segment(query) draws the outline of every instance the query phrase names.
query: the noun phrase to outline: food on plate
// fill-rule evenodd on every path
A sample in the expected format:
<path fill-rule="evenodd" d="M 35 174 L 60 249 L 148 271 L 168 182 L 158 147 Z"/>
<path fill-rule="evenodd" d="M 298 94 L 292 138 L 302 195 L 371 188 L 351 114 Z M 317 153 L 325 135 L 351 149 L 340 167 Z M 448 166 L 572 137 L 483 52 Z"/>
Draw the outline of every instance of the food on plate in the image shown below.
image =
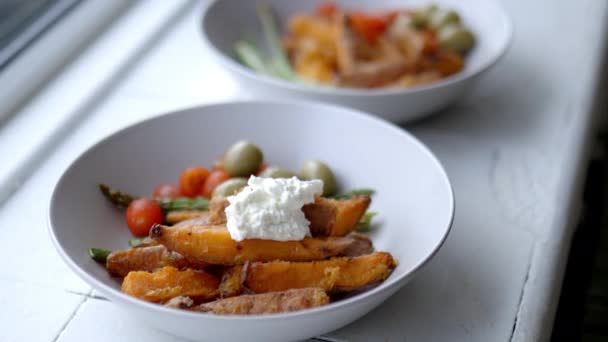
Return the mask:
<path fill-rule="evenodd" d="M 167 266 L 172 266 L 178 268 L 186 267 L 190 265 L 182 256 L 175 252 L 171 252 L 164 245 L 156 245 L 124 250 L 114 251 L 107 256 L 106 263 L 106 268 L 109 273 L 114 276 L 125 277 L 130 271 L 152 271 Z"/>
<path fill-rule="evenodd" d="M 198 225 L 209 225 L 211 222 L 211 215 L 209 211 L 184 210 L 185 211 L 180 211 L 168 212 L 165 217 L 165 221 L 169 224 L 174 224 L 182 222 L 189 220 L 196 219 L 203 223 Z"/>
<path fill-rule="evenodd" d="M 218 293 L 219 280 L 213 275 L 204 271 L 195 270 L 191 269 L 181 270 L 171 266 L 167 266 L 153 272 L 141 271 L 132 271 L 127 274 L 124 279 L 121 287 L 122 291 L 134 297 L 142 299 L 147 301 L 163 303 L 175 297 L 182 296 L 188 297 L 195 301 L 203 301 L 216 298 Z"/>
<path fill-rule="evenodd" d="M 321 260 L 333 256 L 340 255 L 351 246 L 356 243 L 356 239 L 348 237 L 306 238 L 299 240 L 281 241 L 265 239 L 247 239 L 240 241 L 235 241 L 225 226 L 183 226 L 175 227 L 156 225 L 150 231 L 150 237 L 171 250 L 177 252 L 193 262 L 198 262 L 221 265 L 229 265 L 240 264 L 250 261 L 265 261 L 278 260 L 301 261 Z"/>
<path fill-rule="evenodd" d="M 398 263 L 388 252 L 375 252 L 371 238 L 359 232 L 369 231 L 375 213 L 368 210 L 374 190 L 359 189 L 338 193 L 338 180 L 327 163 L 317 160 L 303 161 L 298 179 L 290 169 L 266 163 L 261 149 L 251 142 L 239 141 L 209 168 L 198 166 L 184 169 L 176 183 L 163 183 L 154 188 L 152 197 L 141 197 L 100 184 L 100 191 L 116 207 L 125 209 L 127 227 L 135 237 L 128 241 L 130 249 L 111 251 L 99 248 L 90 248 L 89 256 L 104 265 L 109 274 L 122 280 L 122 291 L 131 296 L 172 308 L 219 314 L 265 314 L 295 311 L 328 304 L 335 294 L 356 291 L 378 283 L 387 278 Z"/>
<path fill-rule="evenodd" d="M 258 17 L 269 53 L 267 58 L 255 41 L 242 39 L 235 43 L 235 52 L 241 63 L 259 73 L 295 82 L 305 82 L 343 87 L 368 88 L 410 87 L 434 82 L 459 72 L 464 68 L 466 55 L 473 49 L 476 43 L 475 35 L 467 28 L 459 13 L 454 10 L 433 5 L 419 8 L 396 8 L 388 10 L 362 11 L 355 8 L 342 8 L 332 3 L 321 3 L 313 13 L 295 13 L 288 18 L 287 26 L 283 35 L 279 34 L 279 26 L 271 8 L 265 4 L 258 5 Z"/>
<path fill-rule="evenodd" d="M 371 197 L 363 195 L 347 199 L 339 200 L 330 198 L 316 197 L 314 204 L 305 205 L 302 209 L 306 217 L 310 222 L 310 228 L 312 236 L 343 236 L 353 231 L 364 215 L 371 202 Z"/>
<path fill-rule="evenodd" d="M 197 311 L 228 315 L 241 315 L 266 314 L 290 312 L 322 306 L 328 304 L 330 299 L 323 289 L 313 288 L 306 289 L 295 289 L 279 292 L 273 292 L 261 294 L 243 295 L 236 297 L 221 299 L 208 303 L 200 304 L 192 309 Z"/>
<path fill-rule="evenodd" d="M 305 217 L 309 222 L 309 226 L 312 236 L 342 236 L 346 235 L 358 227 L 358 225 L 365 216 L 367 210 L 371 202 L 371 198 L 368 190 L 364 193 L 361 191 L 348 194 L 338 195 L 340 199 L 321 197 L 316 197 L 314 202 L 303 206 L 302 209 Z M 226 223 L 226 216 L 224 211 L 229 204 L 228 200 L 224 198 L 215 198 L 210 205 L 211 221 L 215 224 L 222 224 Z M 197 214 L 192 213 L 192 215 L 207 215 L 205 211 Z"/>
<path fill-rule="evenodd" d="M 298 288 L 316 287 L 321 288 L 330 293 L 352 291 L 384 280 L 397 265 L 389 253 L 381 252 L 354 257 L 335 257 L 327 260 L 307 262 L 291 262 L 287 261 L 257 262 L 252 263 L 248 266 L 243 283 L 247 289 L 256 293 L 260 293 Z"/>

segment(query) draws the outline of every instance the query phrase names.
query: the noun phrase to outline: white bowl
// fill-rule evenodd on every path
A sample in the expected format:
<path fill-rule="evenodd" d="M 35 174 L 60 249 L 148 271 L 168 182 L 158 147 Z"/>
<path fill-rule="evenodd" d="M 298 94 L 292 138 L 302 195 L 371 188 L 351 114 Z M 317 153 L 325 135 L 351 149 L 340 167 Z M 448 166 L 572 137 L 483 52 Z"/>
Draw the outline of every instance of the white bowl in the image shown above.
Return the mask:
<path fill-rule="evenodd" d="M 204 106 L 157 117 L 126 128 L 106 138 L 81 155 L 63 174 L 55 188 L 50 205 L 49 222 L 51 235 L 58 252 L 75 272 L 99 292 L 154 327 L 189 339 L 215 341 L 285 341 L 302 339 L 334 330 L 355 320 L 380 304 L 405 284 L 436 252 L 448 234 L 454 212 L 453 195 L 449 181 L 441 165 L 429 150 L 412 136 L 399 128 L 376 118 L 350 109 L 321 104 L 244 102 Z M 135 194 L 148 195 L 156 184 L 175 181 L 183 168 L 194 165 L 209 165 L 229 146 L 239 139 L 247 139 L 261 146 L 268 162 L 296 170 L 303 161 L 314 158 L 327 161 L 333 167 L 342 189 L 371 187 L 377 190 L 371 208 L 379 213 L 377 224 L 371 233 L 376 249 L 390 251 L 399 261 L 399 265 L 387 280 L 378 286 L 365 292 L 320 308 L 293 313 L 261 316 L 219 316 L 175 310 L 138 300 L 120 292 L 120 282 L 108 275 L 105 269 L 87 256 L 87 248 L 125 249 L 130 236 L 121 211 L 113 207 L 99 192 L 96 184 L 103 182 Z"/>
<path fill-rule="evenodd" d="M 478 80 L 480 75 L 494 65 L 506 51 L 512 36 L 512 28 L 509 18 L 499 4 L 492 0 L 483 1 L 473 0 L 440 0 L 431 2 L 458 10 L 464 22 L 475 34 L 478 41 L 476 47 L 466 58 L 464 71 L 433 84 L 406 89 L 381 89 L 373 90 L 341 88 L 298 84 L 259 74 L 240 64 L 234 57 L 233 49 L 235 41 L 248 37 L 262 37 L 256 14 L 256 0 L 222 0 L 213 2 L 204 10 L 201 28 L 203 38 L 219 63 L 226 68 L 243 87 L 261 99 L 304 99 L 335 103 L 369 112 L 394 122 L 404 122 L 414 120 L 438 111 L 459 99 Z M 338 0 L 333 2 L 345 8 L 373 10 L 429 5 L 429 0 Z M 320 1 L 303 1 L 263 0 L 272 6 L 283 23 L 294 13 L 311 12 Z"/>

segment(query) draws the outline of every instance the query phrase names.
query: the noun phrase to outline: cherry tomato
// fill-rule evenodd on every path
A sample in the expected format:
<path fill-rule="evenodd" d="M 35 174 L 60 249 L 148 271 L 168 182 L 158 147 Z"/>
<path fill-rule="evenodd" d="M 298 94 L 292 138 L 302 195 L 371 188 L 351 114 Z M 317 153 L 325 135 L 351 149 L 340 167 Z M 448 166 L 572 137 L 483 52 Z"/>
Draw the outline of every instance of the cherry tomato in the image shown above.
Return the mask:
<path fill-rule="evenodd" d="M 334 3 L 330 2 L 324 2 L 326 3 L 322 3 L 317 7 L 316 11 L 318 15 L 326 17 L 331 17 L 337 11 L 337 7 Z"/>
<path fill-rule="evenodd" d="M 210 173 L 205 182 L 202 191 L 202 195 L 207 198 L 211 198 L 213 191 L 218 185 L 227 180 L 231 178 L 229 174 L 222 170 L 215 170 Z"/>
<path fill-rule="evenodd" d="M 380 16 L 374 16 L 366 14 L 362 12 L 351 12 L 348 17 L 351 26 L 353 30 L 361 37 L 372 43 L 387 29 L 388 25 L 388 19 Z"/>
<path fill-rule="evenodd" d="M 191 167 L 193 168 L 188 168 L 183 171 L 180 177 L 180 191 L 184 196 L 193 197 L 200 195 L 206 180 L 209 175 L 209 171 L 205 168 L 201 167 Z"/>
<path fill-rule="evenodd" d="M 162 224 L 164 216 L 162 210 L 158 204 L 153 200 L 145 198 L 133 200 L 126 210 L 126 221 L 129 228 L 133 235 L 139 237 L 147 236 L 152 225 L 157 224 Z"/>
<path fill-rule="evenodd" d="M 153 197 L 158 198 L 172 198 L 181 197 L 182 195 L 180 189 L 177 185 L 171 184 L 160 184 L 155 188 L 153 193 Z"/>

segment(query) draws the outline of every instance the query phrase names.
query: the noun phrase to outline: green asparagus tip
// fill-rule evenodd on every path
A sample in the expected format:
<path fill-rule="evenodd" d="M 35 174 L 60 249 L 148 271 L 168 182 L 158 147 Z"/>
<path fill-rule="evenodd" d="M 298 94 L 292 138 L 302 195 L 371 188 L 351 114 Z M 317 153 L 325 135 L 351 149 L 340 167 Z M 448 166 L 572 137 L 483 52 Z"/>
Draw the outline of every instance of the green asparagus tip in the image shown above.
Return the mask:
<path fill-rule="evenodd" d="M 98 262 L 102 262 L 105 263 L 109 254 L 112 252 L 109 250 L 97 248 L 90 248 L 88 251 L 89 256 L 94 260 Z"/>
<path fill-rule="evenodd" d="M 357 196 L 364 196 L 362 195 L 370 196 L 374 194 L 376 190 L 366 188 L 362 188 L 360 189 L 355 189 L 348 192 L 343 193 L 339 194 L 333 196 L 333 198 L 338 199 L 346 199 L 351 198 Z"/>
<path fill-rule="evenodd" d="M 373 217 L 377 215 L 377 212 L 369 211 L 363 215 L 363 216 L 357 225 L 357 230 L 359 231 L 366 232 L 370 230 L 371 228 L 371 222 L 373 218 Z"/>

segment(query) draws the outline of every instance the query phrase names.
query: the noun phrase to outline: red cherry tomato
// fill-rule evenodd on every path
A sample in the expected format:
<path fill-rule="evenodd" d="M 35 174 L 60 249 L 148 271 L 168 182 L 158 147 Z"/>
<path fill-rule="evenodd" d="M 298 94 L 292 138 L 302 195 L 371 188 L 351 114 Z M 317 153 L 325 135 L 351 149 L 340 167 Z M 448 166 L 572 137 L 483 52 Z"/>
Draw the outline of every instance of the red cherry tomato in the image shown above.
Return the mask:
<path fill-rule="evenodd" d="M 187 169 L 183 171 L 180 177 L 180 190 L 183 195 L 190 197 L 194 197 L 200 195 L 206 180 L 209 175 L 209 172 L 206 168 L 200 167 L 187 168 Z"/>
<path fill-rule="evenodd" d="M 380 35 L 387 29 L 388 25 L 388 20 L 389 18 L 378 16 L 369 15 L 362 12 L 351 12 L 348 16 L 351 27 L 358 35 L 366 40 L 371 43 L 375 42 Z"/>
<path fill-rule="evenodd" d="M 126 211 L 126 221 L 129 228 L 133 235 L 139 237 L 147 236 L 152 225 L 157 224 L 162 224 L 164 217 L 162 210 L 158 204 L 153 200 L 145 198 L 141 198 L 133 201 L 128 207 Z"/>
<path fill-rule="evenodd" d="M 229 174 L 225 171 L 221 170 L 213 170 L 209 175 L 206 180 L 202 191 L 202 195 L 207 198 L 211 198 L 213 191 L 218 185 L 227 180 L 231 178 Z"/>
<path fill-rule="evenodd" d="M 324 2 L 326 3 L 321 3 L 317 8 L 317 14 L 324 17 L 330 17 L 334 15 L 337 11 L 338 9 L 336 5 L 334 3 L 330 2 Z"/>
<path fill-rule="evenodd" d="M 180 190 L 178 186 L 173 184 L 160 184 L 155 188 L 153 193 L 153 197 L 158 198 L 172 198 L 181 197 L 182 195 Z"/>

